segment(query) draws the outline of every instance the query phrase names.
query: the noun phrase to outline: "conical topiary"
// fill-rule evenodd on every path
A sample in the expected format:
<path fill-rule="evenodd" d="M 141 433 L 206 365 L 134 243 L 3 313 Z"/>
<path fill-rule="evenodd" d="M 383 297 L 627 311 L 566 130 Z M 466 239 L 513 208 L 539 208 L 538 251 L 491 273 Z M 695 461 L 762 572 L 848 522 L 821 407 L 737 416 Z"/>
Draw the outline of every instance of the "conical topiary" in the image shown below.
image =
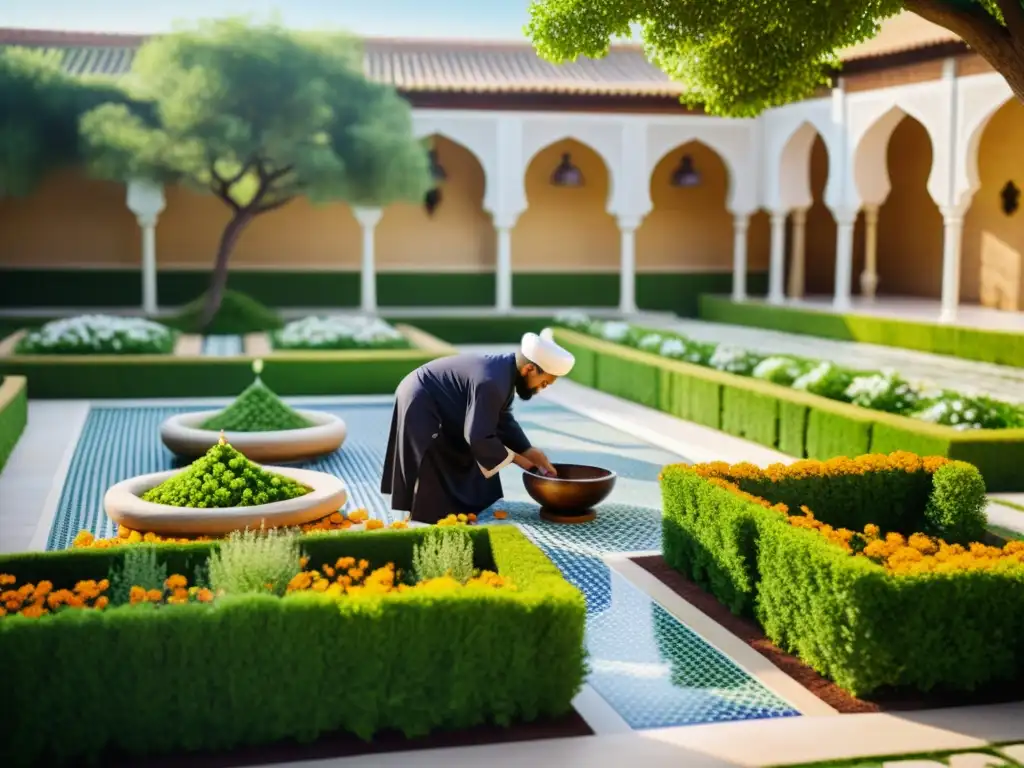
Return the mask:
<path fill-rule="evenodd" d="M 201 429 L 218 431 L 245 432 L 257 432 L 290 430 L 306 428 L 312 426 L 311 422 L 285 403 L 260 380 L 259 375 L 262 369 L 262 360 L 256 360 L 252 366 L 257 378 L 228 407 L 214 415 L 200 425 Z"/>
<path fill-rule="evenodd" d="M 227 443 L 222 432 L 220 441 L 185 470 L 144 493 L 141 499 L 154 503 L 186 508 L 220 508 L 254 506 L 298 497 L 309 493 L 310 489 L 292 479 L 271 473 L 253 463 Z"/>

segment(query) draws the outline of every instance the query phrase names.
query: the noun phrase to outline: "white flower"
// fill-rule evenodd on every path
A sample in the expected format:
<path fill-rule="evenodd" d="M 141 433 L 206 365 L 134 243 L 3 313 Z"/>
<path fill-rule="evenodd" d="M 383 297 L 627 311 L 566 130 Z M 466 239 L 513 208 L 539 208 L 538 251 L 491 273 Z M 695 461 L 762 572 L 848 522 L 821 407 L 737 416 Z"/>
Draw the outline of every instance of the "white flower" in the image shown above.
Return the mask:
<path fill-rule="evenodd" d="M 796 371 L 796 362 L 789 358 L 780 356 L 773 356 L 763 360 L 752 370 L 752 376 L 759 379 L 769 380 L 778 372 L 784 370 L 790 370 L 791 377 Z"/>
<path fill-rule="evenodd" d="M 661 335 L 654 333 L 650 333 L 641 338 L 637 345 L 639 349 L 647 351 L 656 351 L 662 346 L 663 338 Z"/>
<path fill-rule="evenodd" d="M 380 319 L 361 316 L 330 316 L 322 317 L 312 316 L 288 323 L 276 333 L 277 340 L 285 347 L 331 346 L 338 345 L 375 346 L 402 338 L 401 334 L 387 323 Z"/>
<path fill-rule="evenodd" d="M 708 365 L 713 368 L 727 372 L 743 372 L 749 368 L 749 362 L 750 354 L 747 350 L 723 344 L 717 347 L 709 360 Z"/>
<path fill-rule="evenodd" d="M 659 353 L 663 356 L 672 358 L 681 357 L 686 353 L 686 345 L 681 339 L 675 338 L 670 338 L 663 341 L 660 347 Z"/>
<path fill-rule="evenodd" d="M 571 328 L 586 328 L 592 322 L 588 315 L 577 310 L 565 310 L 556 314 L 555 319 L 555 323 Z"/>
<path fill-rule="evenodd" d="M 822 362 L 795 380 L 792 387 L 799 390 L 807 390 L 818 383 L 828 375 L 832 369 L 832 364 L 827 362 Z"/>
<path fill-rule="evenodd" d="M 174 332 L 164 325 L 143 318 L 103 315 L 84 315 L 51 321 L 26 335 L 24 343 L 33 347 L 45 349 L 76 346 L 85 349 L 101 350 L 108 348 L 116 351 L 129 347 L 159 346 L 167 344 Z"/>
<path fill-rule="evenodd" d="M 607 341 L 620 342 L 626 338 L 632 328 L 628 323 L 616 321 L 605 322 L 602 328 L 602 335 Z"/>

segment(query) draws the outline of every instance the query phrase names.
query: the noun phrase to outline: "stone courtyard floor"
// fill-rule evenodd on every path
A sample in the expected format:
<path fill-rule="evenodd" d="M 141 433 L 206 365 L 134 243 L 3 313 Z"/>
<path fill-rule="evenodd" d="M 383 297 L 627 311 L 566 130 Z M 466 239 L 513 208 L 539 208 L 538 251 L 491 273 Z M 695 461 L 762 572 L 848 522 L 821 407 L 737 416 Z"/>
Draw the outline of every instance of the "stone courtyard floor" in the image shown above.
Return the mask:
<path fill-rule="evenodd" d="M 839 714 L 691 604 L 644 574 L 628 557 L 660 551 L 660 499 L 656 477 L 662 465 L 676 461 L 748 461 L 760 464 L 793 460 L 774 451 L 564 382 L 534 401 L 516 406 L 519 417 L 530 436 L 556 460 L 598 464 L 615 470 L 621 478 L 593 524 L 561 527 L 540 521 L 514 467 L 502 473 L 507 497 L 497 507 L 510 512 L 506 524 L 519 525 L 584 593 L 587 600 L 587 642 L 592 673 L 574 705 L 595 736 L 288 764 L 292 766 L 501 766 L 568 765 L 572 766 L 785 765 L 879 755 L 979 749 L 991 744 L 1024 741 L 1024 703 L 912 713 Z M 170 456 L 159 441 L 156 427 L 167 415 L 220 399 L 151 401 L 38 401 L 30 403 L 30 426 L 0 478 L 0 551 L 65 548 L 80 527 L 108 536 L 112 529 L 101 509 L 104 488 L 128 476 L 170 467 Z M 387 521 L 391 512 L 375 488 L 390 416 L 390 397 L 294 398 L 290 400 L 339 413 L 349 424 L 350 439 L 339 453 L 309 465 L 346 478 L 356 505 Z M 1024 531 L 1024 514 L 1004 506 L 999 522 Z"/>

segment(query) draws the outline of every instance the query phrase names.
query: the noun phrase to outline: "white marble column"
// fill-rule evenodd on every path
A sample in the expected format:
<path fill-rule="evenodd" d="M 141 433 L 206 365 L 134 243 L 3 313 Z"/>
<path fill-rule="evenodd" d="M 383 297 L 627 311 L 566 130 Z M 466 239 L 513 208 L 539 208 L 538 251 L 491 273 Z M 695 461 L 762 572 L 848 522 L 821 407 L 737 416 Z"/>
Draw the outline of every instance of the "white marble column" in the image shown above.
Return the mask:
<path fill-rule="evenodd" d="M 497 237 L 497 245 L 495 283 L 495 305 L 498 312 L 510 312 L 513 307 L 513 276 L 512 253 L 512 234 L 515 223 L 516 217 L 500 216 L 495 218 L 495 229 Z"/>
<path fill-rule="evenodd" d="M 957 320 L 960 293 L 961 263 L 964 209 L 958 207 L 943 208 L 943 256 L 940 322 L 951 323 Z"/>
<path fill-rule="evenodd" d="M 852 210 L 834 212 L 837 228 L 837 236 L 833 307 L 838 311 L 847 311 L 851 305 L 851 288 L 854 230 L 858 211 Z"/>
<path fill-rule="evenodd" d="M 157 262 L 155 228 L 160 214 L 164 209 L 166 203 L 162 185 L 144 180 L 136 180 L 128 183 L 126 199 L 127 205 L 135 216 L 140 226 L 142 251 L 141 256 L 142 310 L 148 315 L 153 315 L 158 311 L 157 290 Z"/>
<path fill-rule="evenodd" d="M 860 283 L 862 295 L 867 301 L 875 301 L 878 283 L 877 260 L 878 226 L 879 205 L 869 204 L 864 206 L 865 224 L 865 267 L 860 276 Z"/>
<path fill-rule="evenodd" d="M 787 213 L 783 211 L 774 211 L 771 215 L 771 239 L 768 301 L 773 304 L 782 304 L 784 300 L 785 256 Z"/>
<path fill-rule="evenodd" d="M 157 292 L 157 270 L 155 229 L 158 219 L 158 215 L 138 215 L 137 219 L 142 231 L 142 305 L 144 313 L 148 315 L 155 315 L 158 309 Z"/>
<path fill-rule="evenodd" d="M 360 283 L 361 309 L 363 313 L 374 314 L 377 310 L 376 273 L 375 258 L 375 230 L 384 212 L 378 208 L 355 208 L 354 214 L 362 229 L 362 242 Z"/>
<path fill-rule="evenodd" d="M 792 216 L 792 228 L 791 261 L 788 279 L 788 296 L 793 299 L 803 298 L 805 286 L 806 236 L 806 208 L 793 209 Z"/>
<path fill-rule="evenodd" d="M 744 301 L 747 297 L 746 287 L 747 273 L 747 245 L 750 213 L 734 214 L 734 238 L 732 300 L 737 302 Z"/>
<path fill-rule="evenodd" d="M 637 313 L 636 296 L 636 267 L 635 244 L 635 232 L 640 222 L 637 217 L 629 216 L 618 216 L 618 223 L 620 234 L 620 300 L 619 309 L 622 314 L 633 314 Z"/>

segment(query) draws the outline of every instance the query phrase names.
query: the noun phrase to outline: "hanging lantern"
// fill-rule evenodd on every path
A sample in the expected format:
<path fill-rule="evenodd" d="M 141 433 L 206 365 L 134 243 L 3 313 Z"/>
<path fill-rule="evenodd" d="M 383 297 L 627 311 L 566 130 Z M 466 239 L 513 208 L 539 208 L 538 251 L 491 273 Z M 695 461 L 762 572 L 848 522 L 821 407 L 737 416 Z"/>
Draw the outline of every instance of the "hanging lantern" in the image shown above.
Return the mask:
<path fill-rule="evenodd" d="M 440 204 L 442 200 L 442 194 L 439 187 L 434 187 L 426 193 L 424 201 L 424 207 L 428 216 L 433 216 L 437 208 Z"/>
<path fill-rule="evenodd" d="M 554 186 L 563 187 L 581 187 L 584 183 L 583 175 L 579 168 L 572 163 L 570 153 L 564 153 L 559 164 L 554 171 L 551 177 L 551 182 Z"/>
<path fill-rule="evenodd" d="M 701 176 L 694 166 L 692 156 L 687 154 L 682 157 L 679 164 L 673 173 L 671 179 L 671 186 L 678 188 L 686 188 L 699 186 L 701 182 Z"/>

